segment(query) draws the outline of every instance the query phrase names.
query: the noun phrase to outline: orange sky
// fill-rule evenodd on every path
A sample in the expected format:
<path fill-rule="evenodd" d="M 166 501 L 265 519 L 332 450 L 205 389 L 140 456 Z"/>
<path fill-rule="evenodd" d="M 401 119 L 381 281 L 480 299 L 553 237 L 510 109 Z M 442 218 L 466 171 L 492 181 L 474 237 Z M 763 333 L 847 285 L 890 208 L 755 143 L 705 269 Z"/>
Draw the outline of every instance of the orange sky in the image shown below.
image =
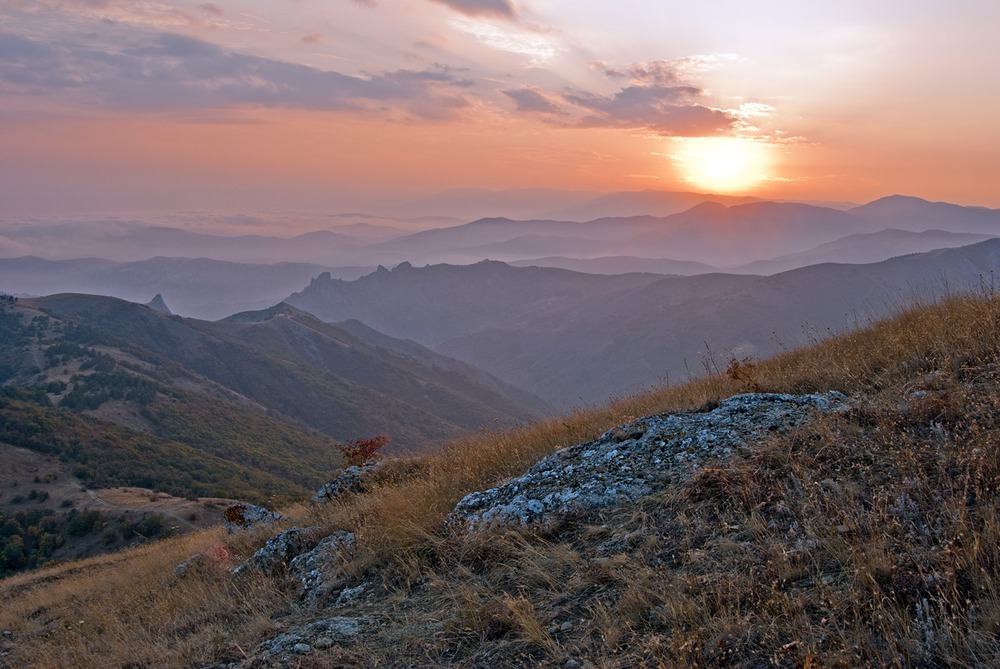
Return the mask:
<path fill-rule="evenodd" d="M 272 1 L 130 3 L 122 0 L 14 0 L 0 9 L 0 217 L 184 208 L 285 208 L 347 210 L 378 200 L 405 199 L 454 187 L 540 187 L 609 192 L 641 189 L 706 190 L 679 155 L 690 137 L 738 138 L 762 147 L 769 159 L 738 182 L 717 182 L 718 189 L 776 198 L 867 201 L 893 192 L 1000 208 L 1000 138 L 990 32 L 1000 15 L 991 2 L 842 2 L 822 10 L 791 2 L 713 3 L 713 11 L 649 2 L 596 3 L 496 0 L 403 0 L 378 2 L 301 0 L 279 10 Z"/>

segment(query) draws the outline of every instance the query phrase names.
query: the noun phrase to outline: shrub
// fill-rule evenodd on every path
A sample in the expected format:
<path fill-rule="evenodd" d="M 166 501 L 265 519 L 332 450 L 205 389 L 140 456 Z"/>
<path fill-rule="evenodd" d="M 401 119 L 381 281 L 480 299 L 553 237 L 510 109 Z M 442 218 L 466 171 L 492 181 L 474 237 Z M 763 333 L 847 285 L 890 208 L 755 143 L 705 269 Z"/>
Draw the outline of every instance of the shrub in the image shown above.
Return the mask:
<path fill-rule="evenodd" d="M 389 442 L 389 438 L 384 435 L 381 435 L 369 438 L 356 438 L 337 447 L 344 458 L 347 466 L 359 466 L 369 461 L 380 459 L 382 448 Z"/>

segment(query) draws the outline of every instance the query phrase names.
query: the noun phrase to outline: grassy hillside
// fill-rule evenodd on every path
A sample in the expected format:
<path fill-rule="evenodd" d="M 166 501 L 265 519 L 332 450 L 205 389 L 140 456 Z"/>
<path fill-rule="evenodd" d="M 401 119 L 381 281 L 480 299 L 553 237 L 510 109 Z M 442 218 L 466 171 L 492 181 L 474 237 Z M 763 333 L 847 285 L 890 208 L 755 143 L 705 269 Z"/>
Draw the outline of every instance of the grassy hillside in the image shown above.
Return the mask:
<path fill-rule="evenodd" d="M 334 616 L 366 616 L 373 621 L 358 643 L 337 644 L 292 657 L 287 665 L 319 668 L 351 666 L 711 666 L 718 667 L 995 666 L 1000 658 L 1000 497 L 1000 298 L 988 293 L 913 309 L 891 321 L 764 361 L 739 361 L 707 378 L 519 429 L 459 439 L 435 455 L 393 462 L 380 486 L 316 512 L 291 509 L 299 522 L 355 531 L 358 544 L 351 559 L 330 576 L 346 587 L 365 583 L 367 595 L 338 610 L 301 610 L 286 582 L 261 576 L 233 580 L 226 570 L 261 544 L 266 536 L 223 537 L 218 531 L 164 541 L 157 550 L 139 550 L 0 581 L 0 629 L 12 632 L 0 656 L 14 667 L 133 666 L 265 666 L 248 657 L 256 643 L 305 620 Z M 853 408 L 768 439 L 741 455 L 711 465 L 631 506 L 538 529 L 471 535 L 442 530 L 443 518 L 463 495 L 510 478 L 553 450 L 588 440 L 639 415 L 691 409 L 745 391 L 809 392 L 831 389 L 848 393 Z M 206 566 L 190 577 L 178 578 L 172 568 L 196 550 L 205 552 Z"/>
<path fill-rule="evenodd" d="M 39 311 L 31 301 L 6 301 L 0 309 L 0 325 L 5 335 L 0 344 L 0 358 L 7 363 L 0 376 L 0 441 L 43 453 L 50 453 L 74 465 L 73 474 L 90 487 L 141 486 L 185 497 L 212 496 L 294 499 L 319 483 L 339 464 L 334 439 L 270 415 L 243 400 L 193 376 L 175 363 L 161 357 L 154 362 L 137 358 L 142 349 L 130 346 L 117 321 L 61 317 Z M 153 322 L 162 317 L 137 304 L 127 307 L 148 314 Z"/>
<path fill-rule="evenodd" d="M 232 459 L 224 459 L 209 452 L 185 442 L 169 440 L 138 432 L 104 421 L 12 398 L 0 398 L 0 441 L 54 456 L 75 464 L 73 474 L 88 486 L 99 488 L 128 485 L 160 490 L 178 496 L 238 497 L 263 501 L 271 496 L 287 500 L 303 496 L 303 486 L 261 469 L 237 442 L 231 445 Z M 211 430 L 210 424 L 201 429 Z"/>
<path fill-rule="evenodd" d="M 425 350 L 432 360 L 423 360 L 371 343 L 286 305 L 212 322 L 163 315 L 135 304 L 111 298 L 81 295 L 57 295 L 21 301 L 55 319 L 62 319 L 86 328 L 86 334 L 77 337 L 83 345 L 111 347 L 134 362 L 131 371 L 151 375 L 163 385 L 206 393 L 208 386 L 218 398 L 272 413 L 342 440 L 379 433 L 388 433 L 395 448 L 415 450 L 428 447 L 465 431 L 492 424 L 510 425 L 550 410 L 542 401 L 494 380 L 491 387 L 479 381 L 468 371 L 445 370 L 453 362 Z"/>

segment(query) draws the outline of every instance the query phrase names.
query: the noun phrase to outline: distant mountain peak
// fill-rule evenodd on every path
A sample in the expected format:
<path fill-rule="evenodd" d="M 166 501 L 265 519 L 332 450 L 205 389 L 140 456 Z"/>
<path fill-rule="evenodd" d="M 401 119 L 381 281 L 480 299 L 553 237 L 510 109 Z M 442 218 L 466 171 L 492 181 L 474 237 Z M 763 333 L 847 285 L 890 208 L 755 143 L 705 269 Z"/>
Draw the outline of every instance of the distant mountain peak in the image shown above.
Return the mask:
<path fill-rule="evenodd" d="M 976 217 L 994 218 L 1000 210 L 984 207 L 959 205 L 947 202 L 931 201 L 918 197 L 897 194 L 883 197 L 851 210 L 854 214 L 895 215 L 930 215 L 934 216 L 967 214 Z"/>
<path fill-rule="evenodd" d="M 157 293 L 145 306 L 157 312 L 170 315 L 173 314 L 165 302 L 161 294 Z"/>
<path fill-rule="evenodd" d="M 284 316 L 294 319 L 304 319 L 315 320 L 314 316 L 283 301 L 275 305 L 266 309 L 241 312 L 220 320 L 220 322 L 241 323 L 260 323 L 272 320 L 275 318 Z"/>
<path fill-rule="evenodd" d="M 894 194 L 874 200 L 857 208 L 859 210 L 889 210 L 907 207 L 921 207 L 936 204 L 928 200 L 919 197 L 906 195 Z"/>
<path fill-rule="evenodd" d="M 929 200 L 915 196 L 896 194 L 891 195 L 876 199 L 869 204 L 898 202 L 925 203 L 932 203 Z"/>
<path fill-rule="evenodd" d="M 507 224 L 515 222 L 514 219 L 503 217 L 485 217 L 470 222 L 469 225 L 488 225 Z"/>
<path fill-rule="evenodd" d="M 701 214 L 718 213 L 723 212 L 729 209 L 728 206 L 718 202 L 707 200 L 696 205 L 688 209 L 682 213 L 689 214 Z"/>

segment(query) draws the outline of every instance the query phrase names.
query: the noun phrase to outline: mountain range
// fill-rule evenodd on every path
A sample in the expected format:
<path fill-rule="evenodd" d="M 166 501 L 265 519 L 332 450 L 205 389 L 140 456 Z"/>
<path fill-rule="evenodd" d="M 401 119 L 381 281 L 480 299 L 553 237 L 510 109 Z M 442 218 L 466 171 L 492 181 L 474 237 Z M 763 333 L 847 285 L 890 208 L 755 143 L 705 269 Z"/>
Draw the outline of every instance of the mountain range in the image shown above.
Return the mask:
<path fill-rule="evenodd" d="M 900 255 L 966 245 L 1000 234 L 1000 211 L 951 205 L 895 196 L 848 210 L 794 203 L 752 202 L 730 206 L 708 202 L 666 217 L 644 216 L 595 219 L 583 223 L 567 220 L 516 220 L 493 217 L 411 233 L 400 230 L 388 240 L 381 234 L 344 241 L 345 234 L 317 232 L 290 239 L 261 236 L 213 236 L 163 228 L 116 228 L 100 243 L 111 258 L 131 254 L 147 258 L 128 262 L 91 258 L 48 260 L 37 257 L 0 258 L 0 289 L 12 294 L 39 295 L 68 291 L 110 295 L 144 303 L 158 293 L 175 314 L 215 320 L 240 311 L 265 308 L 298 291 L 323 272 L 340 279 L 356 279 L 383 264 L 468 264 L 485 259 L 502 260 L 516 266 L 554 267 L 595 274 L 647 273 L 690 275 L 719 271 L 767 275 L 824 262 L 872 263 Z M 248 263 L 206 258 L 213 255 L 225 258 L 323 258 L 324 264 L 302 262 Z M 200 257 L 150 257 L 155 252 L 183 252 Z M 362 219 L 338 229 L 376 228 Z"/>
<path fill-rule="evenodd" d="M 354 318 L 392 336 L 415 339 L 439 352 L 473 364 L 562 408 L 601 401 L 669 380 L 716 370 L 730 359 L 761 355 L 794 346 L 886 316 L 908 305 L 955 291 L 992 285 L 993 272 L 1000 271 L 1000 240 L 992 239 L 969 246 L 914 254 L 863 265 L 824 263 L 764 277 L 717 273 L 683 277 L 664 277 L 648 274 L 603 276 L 539 267 L 516 268 L 496 261 L 464 266 L 440 265 L 418 268 L 406 264 L 347 282 L 323 275 L 286 301 L 329 321 Z"/>
<path fill-rule="evenodd" d="M 419 232 L 366 247 L 363 254 L 386 265 L 402 261 L 465 264 L 483 259 L 518 261 L 547 255 L 584 259 L 613 256 L 681 259 L 739 271 L 742 265 L 781 257 L 787 270 L 791 254 L 803 254 L 799 267 L 812 262 L 808 252 L 824 253 L 815 247 L 858 234 L 870 234 L 889 229 L 916 232 L 936 230 L 948 233 L 1000 235 L 1000 211 L 927 202 L 916 198 L 894 196 L 848 210 L 797 203 L 754 202 L 728 206 L 709 200 L 670 216 L 643 216 L 603 218 L 582 222 L 562 220 L 513 220 L 505 218 L 483 218 L 464 225 Z M 871 261 L 890 258 L 874 255 L 868 256 Z"/>

